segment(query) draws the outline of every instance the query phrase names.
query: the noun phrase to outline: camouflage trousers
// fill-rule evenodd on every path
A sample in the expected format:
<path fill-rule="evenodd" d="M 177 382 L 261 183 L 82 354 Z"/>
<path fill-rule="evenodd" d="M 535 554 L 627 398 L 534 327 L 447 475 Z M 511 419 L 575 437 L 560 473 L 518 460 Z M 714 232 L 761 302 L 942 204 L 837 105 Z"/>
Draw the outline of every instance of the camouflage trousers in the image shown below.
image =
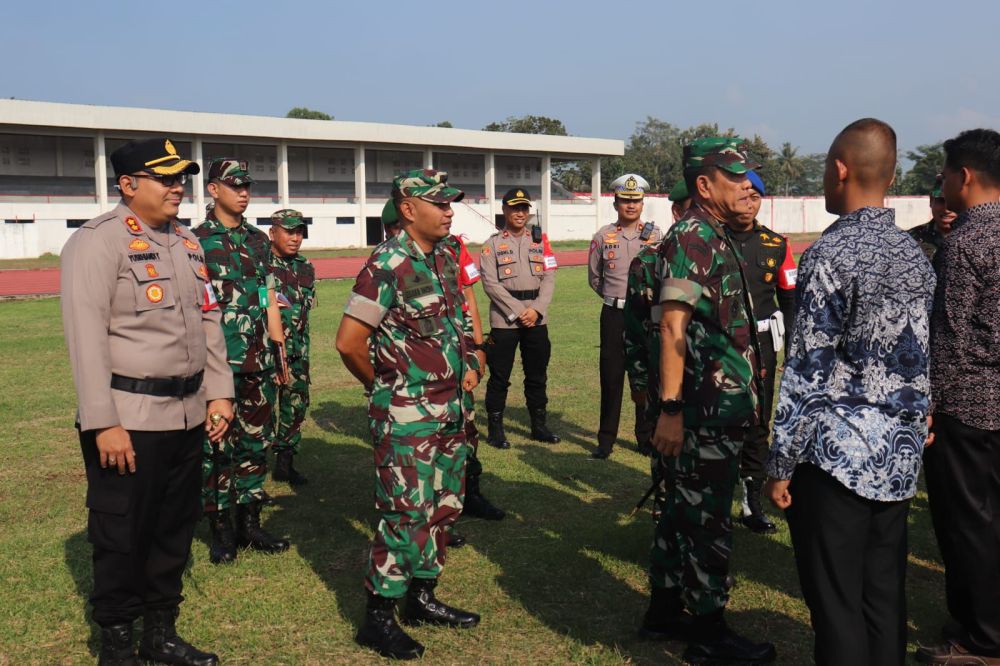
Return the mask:
<path fill-rule="evenodd" d="M 277 429 L 275 434 L 273 448 L 276 453 L 289 450 L 294 454 L 298 454 L 301 438 L 301 428 L 310 401 L 309 394 L 310 377 L 309 372 L 309 362 L 307 358 L 300 357 L 289 360 L 290 381 L 286 386 L 277 386 L 277 392 L 279 405 L 277 423 Z"/>
<path fill-rule="evenodd" d="M 391 433 L 376 442 L 374 457 L 376 476 L 375 505 L 381 516 L 370 549 L 366 586 L 370 591 L 387 598 L 404 597 L 412 578 L 438 578 L 445 564 L 447 529 L 458 519 L 463 507 L 466 459 L 469 451 L 465 435 L 465 423 L 446 424 L 428 423 L 424 424 L 406 424 L 407 435 Z"/>
<path fill-rule="evenodd" d="M 273 436 L 273 407 L 276 397 L 276 387 L 273 370 L 259 373 L 234 373 L 235 395 L 235 417 L 221 442 L 214 444 L 205 438 L 203 446 L 203 477 L 202 506 L 207 513 L 229 508 L 234 495 L 236 504 L 249 504 L 263 499 L 263 486 L 267 469 L 266 449 Z"/>
<path fill-rule="evenodd" d="M 653 587 L 679 589 L 686 608 L 695 615 L 703 615 L 724 608 L 729 598 L 729 590 L 726 582 L 732 548 L 732 502 L 738 475 L 740 452 L 745 434 L 745 428 L 719 428 L 699 427 L 691 430 L 685 427 L 683 450 L 665 466 L 667 491 L 664 509 L 656 528 L 650 568 L 650 580 Z"/>

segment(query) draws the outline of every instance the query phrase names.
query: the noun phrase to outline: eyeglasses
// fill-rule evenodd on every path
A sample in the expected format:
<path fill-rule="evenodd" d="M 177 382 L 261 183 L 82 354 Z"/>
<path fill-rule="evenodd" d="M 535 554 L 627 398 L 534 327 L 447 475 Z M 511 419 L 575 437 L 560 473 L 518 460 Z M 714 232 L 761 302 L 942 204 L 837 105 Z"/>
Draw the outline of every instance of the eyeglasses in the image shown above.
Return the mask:
<path fill-rule="evenodd" d="M 188 173 L 179 173 L 181 174 L 165 175 L 141 174 L 131 174 L 131 177 L 144 178 L 157 181 L 165 188 L 170 188 L 179 185 L 185 185 L 188 180 Z"/>

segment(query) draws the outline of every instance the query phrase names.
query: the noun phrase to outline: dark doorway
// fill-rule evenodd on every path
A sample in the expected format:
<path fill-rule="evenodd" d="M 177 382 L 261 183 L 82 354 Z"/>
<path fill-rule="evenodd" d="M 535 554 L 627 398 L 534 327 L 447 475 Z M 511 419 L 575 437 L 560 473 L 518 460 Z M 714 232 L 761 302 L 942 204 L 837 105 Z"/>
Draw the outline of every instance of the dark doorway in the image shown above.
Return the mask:
<path fill-rule="evenodd" d="M 366 244 L 369 246 L 379 245 L 384 239 L 384 230 L 381 221 L 381 217 L 366 217 Z"/>

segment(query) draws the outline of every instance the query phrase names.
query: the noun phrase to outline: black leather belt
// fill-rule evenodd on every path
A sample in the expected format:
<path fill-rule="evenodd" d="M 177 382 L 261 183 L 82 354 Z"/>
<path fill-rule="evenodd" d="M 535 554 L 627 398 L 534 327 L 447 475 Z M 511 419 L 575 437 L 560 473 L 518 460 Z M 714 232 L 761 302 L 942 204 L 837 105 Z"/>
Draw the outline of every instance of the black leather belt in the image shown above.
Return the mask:
<path fill-rule="evenodd" d="M 524 301 L 537 299 L 539 294 L 538 288 L 533 290 L 508 290 L 510 294 L 519 300 Z"/>
<path fill-rule="evenodd" d="M 201 371 L 191 377 L 138 379 L 112 374 L 111 383 L 111 388 L 127 392 L 150 395 L 160 397 L 173 397 L 182 398 L 198 391 L 202 383 L 204 372 Z"/>

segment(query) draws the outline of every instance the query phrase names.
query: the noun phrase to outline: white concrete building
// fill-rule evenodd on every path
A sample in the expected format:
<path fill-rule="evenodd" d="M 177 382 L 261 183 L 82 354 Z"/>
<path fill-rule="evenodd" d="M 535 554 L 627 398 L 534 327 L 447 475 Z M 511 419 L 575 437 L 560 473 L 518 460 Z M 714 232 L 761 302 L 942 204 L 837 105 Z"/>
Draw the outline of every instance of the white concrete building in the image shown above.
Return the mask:
<path fill-rule="evenodd" d="M 204 188 L 205 166 L 215 157 L 245 158 L 256 182 L 247 216 L 253 223 L 266 224 L 272 211 L 286 207 L 298 208 L 311 221 L 306 247 L 364 247 L 381 241 L 380 214 L 396 172 L 428 166 L 449 172 L 449 181 L 467 192 L 465 199 L 456 206 L 454 231 L 480 242 L 493 232 L 502 194 L 512 187 L 526 187 L 536 201 L 535 212 L 552 239 L 588 238 L 600 224 L 600 158 L 623 155 L 624 143 L 619 140 L 501 133 L 458 129 L 63 104 L 0 99 L 0 258 L 30 257 L 59 252 L 66 239 L 78 225 L 114 205 L 117 196 L 108 155 L 129 139 L 162 135 L 171 138 L 180 153 L 201 163 L 203 170 L 189 185 L 178 216 L 187 223 L 203 220 L 207 195 Z M 592 194 L 585 196 L 568 192 L 553 177 L 561 165 L 573 162 L 592 165 Z"/>

